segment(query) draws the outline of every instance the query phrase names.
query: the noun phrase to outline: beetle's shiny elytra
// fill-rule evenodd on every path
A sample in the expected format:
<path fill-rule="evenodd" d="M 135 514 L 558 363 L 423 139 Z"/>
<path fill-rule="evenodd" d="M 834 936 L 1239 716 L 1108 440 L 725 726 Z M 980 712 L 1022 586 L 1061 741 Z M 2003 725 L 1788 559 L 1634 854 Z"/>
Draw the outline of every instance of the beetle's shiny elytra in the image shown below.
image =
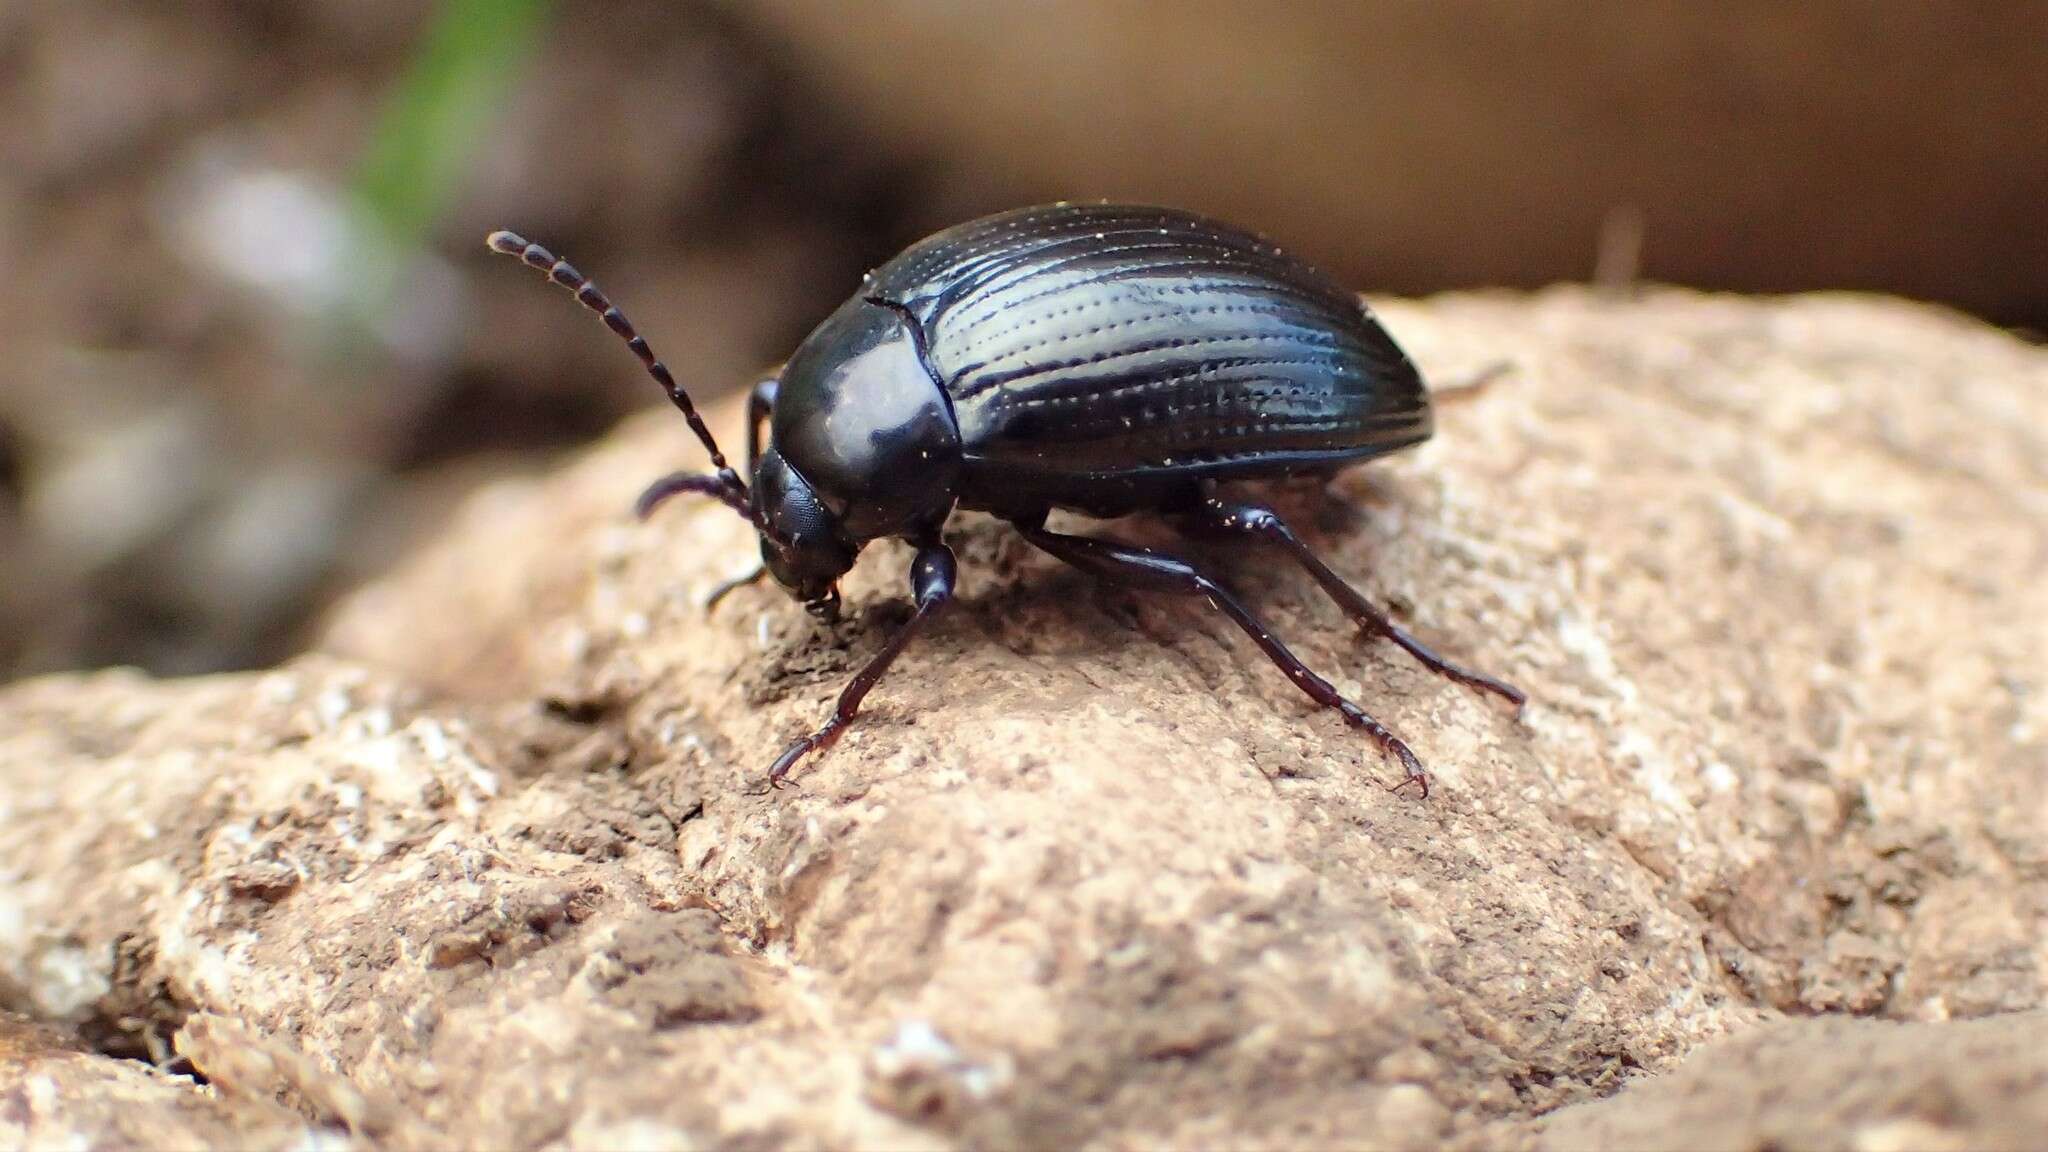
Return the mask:
<path fill-rule="evenodd" d="M 547 272 L 627 340 L 712 454 L 715 474 L 676 473 L 651 485 L 637 504 L 642 516 L 681 491 L 712 495 L 742 513 L 760 534 L 763 571 L 821 617 L 837 614 L 837 583 L 869 540 L 899 536 L 913 545 L 914 616 L 844 690 L 826 724 L 786 748 L 768 774 L 780 784 L 800 757 L 833 742 L 907 641 L 952 596 L 956 565 L 940 534 L 955 508 L 983 510 L 1009 520 L 1034 545 L 1111 583 L 1203 597 L 1231 618 L 1302 691 L 1376 739 L 1426 796 L 1428 780 L 1408 746 L 1299 661 L 1247 607 L 1195 564 L 1163 552 L 1045 529 L 1054 507 L 1103 518 L 1155 511 L 1205 531 L 1256 536 L 1282 548 L 1363 628 L 1391 639 L 1436 672 L 1521 706 L 1523 694 L 1505 683 L 1449 663 L 1407 634 L 1320 561 L 1270 508 L 1225 497 L 1228 482 L 1326 473 L 1425 440 L 1433 433 L 1429 393 L 1414 365 L 1356 298 L 1262 238 L 1179 210 L 1115 204 L 1060 204 L 1002 213 L 933 234 L 873 272 L 750 397 L 746 483 L 728 465 L 688 398 L 617 308 L 565 261 L 509 232 L 492 233 L 490 246 Z"/>

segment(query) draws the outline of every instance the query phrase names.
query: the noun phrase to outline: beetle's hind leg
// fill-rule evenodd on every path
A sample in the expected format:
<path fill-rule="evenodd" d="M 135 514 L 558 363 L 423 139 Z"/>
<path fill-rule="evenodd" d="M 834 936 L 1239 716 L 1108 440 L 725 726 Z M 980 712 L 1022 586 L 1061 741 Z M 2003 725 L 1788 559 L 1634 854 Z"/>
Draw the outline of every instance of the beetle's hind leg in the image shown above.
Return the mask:
<path fill-rule="evenodd" d="M 1320 705 L 1336 710 L 1348 724 L 1363 731 L 1400 762 L 1406 774 L 1395 789 L 1417 784 L 1423 797 L 1429 794 L 1428 780 L 1419 761 L 1407 744 L 1304 664 L 1269 629 L 1226 588 L 1191 563 L 1169 554 L 1097 538 L 1058 534 L 1024 521 L 1015 525 L 1029 542 L 1085 573 L 1119 585 L 1204 598 L 1238 625 L 1299 689 Z"/>
<path fill-rule="evenodd" d="M 1519 717 L 1527 696 L 1506 682 L 1448 661 L 1394 623 L 1388 615 L 1367 600 L 1318 558 L 1271 508 L 1249 503 L 1233 503 L 1210 495 L 1195 505 L 1190 514 L 1196 523 L 1213 531 L 1250 535 L 1281 545 L 1292 557 L 1360 627 L 1387 637 L 1432 671 L 1477 690 L 1498 696 L 1511 704 Z"/>
<path fill-rule="evenodd" d="M 1435 404 L 1458 403 L 1479 398 L 1493 383 L 1515 371 L 1516 365 L 1511 361 L 1504 360 L 1493 362 L 1429 389 L 1430 400 Z"/>

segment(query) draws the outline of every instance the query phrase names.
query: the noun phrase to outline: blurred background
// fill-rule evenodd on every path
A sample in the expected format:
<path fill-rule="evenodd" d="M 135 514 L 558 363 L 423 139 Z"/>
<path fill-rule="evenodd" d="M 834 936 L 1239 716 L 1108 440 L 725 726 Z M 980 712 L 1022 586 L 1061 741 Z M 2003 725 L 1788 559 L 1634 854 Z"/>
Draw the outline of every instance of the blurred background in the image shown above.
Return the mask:
<path fill-rule="evenodd" d="M 0 517 L 0 676 L 121 663 L 173 674 L 266 664 L 295 650 L 331 599 L 425 540 L 464 492 L 491 476 L 542 468 L 659 396 L 625 352 L 564 296 L 482 249 L 488 228 L 512 226 L 568 255 L 618 298 L 701 400 L 742 387 L 851 290 L 861 272 L 934 227 L 1026 202 L 1099 196 L 1180 204 L 1258 228 L 1364 290 L 1395 292 L 1649 279 L 1737 291 L 1861 288 L 1937 301 L 2030 334 L 2048 326 L 2048 3 L 1891 0 L 1733 3 L 1084 2 L 972 5 L 916 0 L 0 0 Z"/>

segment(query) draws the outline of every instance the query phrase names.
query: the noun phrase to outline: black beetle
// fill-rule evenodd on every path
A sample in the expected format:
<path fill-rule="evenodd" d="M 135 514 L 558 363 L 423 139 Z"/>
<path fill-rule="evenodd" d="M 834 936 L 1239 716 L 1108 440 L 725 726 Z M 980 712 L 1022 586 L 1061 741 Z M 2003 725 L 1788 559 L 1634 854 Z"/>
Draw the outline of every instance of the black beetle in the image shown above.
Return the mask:
<path fill-rule="evenodd" d="M 764 567 L 714 593 L 768 574 L 821 618 L 837 617 L 839 580 L 868 541 L 893 535 L 911 543 L 914 616 L 845 687 L 828 721 L 779 755 L 768 777 L 778 785 L 803 754 L 832 744 L 908 640 L 952 597 L 957 565 L 940 532 L 956 507 L 1007 518 L 1031 543 L 1089 574 L 1133 587 L 1200 596 L 1230 617 L 1304 693 L 1372 736 L 1427 796 L 1428 781 L 1409 746 L 1298 660 L 1245 605 L 1195 564 L 1164 552 L 1046 529 L 1053 507 L 1106 519 L 1151 510 L 1209 531 L 1255 536 L 1282 547 L 1361 627 L 1389 638 L 1437 673 L 1522 706 L 1518 689 L 1445 660 L 1402 630 L 1316 557 L 1270 508 L 1225 497 L 1221 482 L 1322 474 L 1426 440 L 1434 430 L 1430 395 L 1414 365 L 1356 297 L 1259 237 L 1179 210 L 1103 203 L 1025 208 L 972 221 L 925 238 L 867 276 L 861 288 L 801 343 L 776 375 L 754 386 L 747 413 L 749 485 L 730 467 L 684 391 L 618 309 L 573 267 L 515 233 L 493 232 L 488 246 L 546 272 L 626 340 L 710 452 L 714 474 L 676 473 L 651 484 L 636 505 L 643 518 L 668 497 L 686 491 L 718 497 L 758 529 Z M 763 419 L 773 422 L 765 452 L 758 437 Z"/>

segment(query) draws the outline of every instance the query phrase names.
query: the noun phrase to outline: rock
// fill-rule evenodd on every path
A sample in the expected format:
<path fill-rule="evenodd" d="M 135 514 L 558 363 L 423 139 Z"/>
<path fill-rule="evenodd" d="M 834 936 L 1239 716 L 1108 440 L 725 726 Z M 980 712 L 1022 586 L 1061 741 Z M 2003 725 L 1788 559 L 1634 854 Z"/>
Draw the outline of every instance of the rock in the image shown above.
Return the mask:
<path fill-rule="evenodd" d="M 315 1127 L 281 1107 L 249 1098 L 222 1098 L 184 1076 L 167 1074 L 142 1064 L 111 1059 L 76 1048 L 59 1030 L 0 1012 L 0 1145 L 12 1148 L 199 1148 L 219 1145 L 230 1139 L 236 1148 L 343 1152 L 352 1145 L 345 1134 Z"/>
<path fill-rule="evenodd" d="M 2048 1016 L 2038 1011 L 1974 1021 L 1911 1024 L 1842 1018 L 1783 1021 L 1712 1043 L 1671 1074 L 1626 1090 L 1612 1099 L 1567 1107 L 1524 1127 L 1535 1135 L 1534 1148 L 1577 1151 L 1668 1146 L 1677 1132 L 1688 1149 L 1736 1151 L 1765 1148 L 1840 1149 L 1846 1152 L 1934 1152 L 1969 1149 L 2037 1148 L 2048 1121 Z"/>
<path fill-rule="evenodd" d="M 625 510 L 643 481 L 696 457 L 679 419 L 650 415 L 554 478 L 501 484 L 477 497 L 434 549 L 344 606 L 319 650 L 270 673 L 157 682 L 120 672 L 22 682 L 0 696 L 0 1004 L 56 1027 L 119 1077 L 180 1051 L 213 1093 L 385 1147 L 1301 1145 L 1669 1143 L 1653 1103 L 1775 1093 L 1767 1070 L 1815 1045 L 1799 1090 L 1881 1102 L 1907 1044 L 1979 1056 L 1942 1074 L 1964 1102 L 1753 1130 L 1869 1148 L 2014 1131 L 2048 1093 L 2023 1042 L 2048 989 L 2039 943 L 2048 914 L 2048 643 L 2048 354 L 1943 312 L 1887 300 L 1832 295 L 1763 301 L 1659 291 L 1632 301 L 1561 291 L 1385 303 L 1387 322 L 1437 380 L 1506 355 L 1516 372 L 1446 407 L 1426 448 L 1278 498 L 1331 562 L 1447 651 L 1530 690 L 1523 722 L 1361 638 L 1291 570 L 1205 545 L 1296 650 L 1414 743 L 1437 781 L 1428 800 L 1385 791 L 1396 773 L 1200 606 L 1091 587 L 984 519 L 962 521 L 963 601 L 899 662 L 848 739 L 806 765 L 800 791 L 766 794 L 764 769 L 903 618 L 903 548 L 878 545 L 848 583 L 848 620 L 824 631 L 772 588 L 744 588 L 707 613 L 701 595 L 751 562 L 748 527 L 719 506 L 676 505 L 642 527 Z M 1913 1025 L 1863 1044 L 1770 1023 L 1818 1013 Z M 108 1098 L 85 1089 L 56 1105 L 75 1126 Z M 223 1111 L 220 1141 L 259 1130 Z"/>

